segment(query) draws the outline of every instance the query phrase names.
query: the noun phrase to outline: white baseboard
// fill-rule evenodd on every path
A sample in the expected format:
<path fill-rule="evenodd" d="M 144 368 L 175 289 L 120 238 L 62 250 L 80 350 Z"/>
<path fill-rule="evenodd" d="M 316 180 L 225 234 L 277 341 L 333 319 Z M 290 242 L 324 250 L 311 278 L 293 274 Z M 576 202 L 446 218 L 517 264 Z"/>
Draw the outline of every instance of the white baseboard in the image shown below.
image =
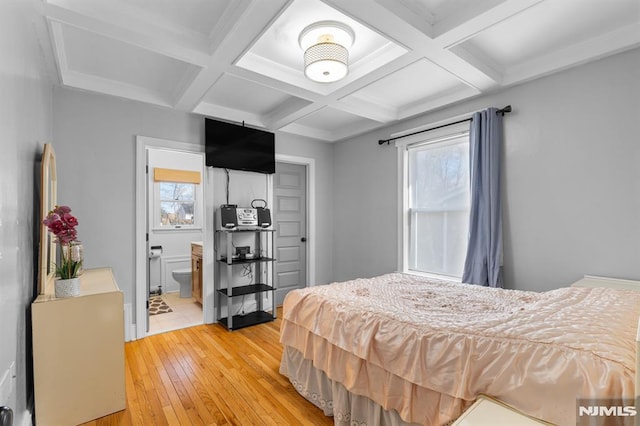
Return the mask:
<path fill-rule="evenodd" d="M 25 410 L 22 417 L 22 422 L 21 420 L 20 426 L 32 426 L 33 422 L 32 415 L 31 411 Z M 16 417 L 14 413 L 14 418 L 18 418 Z"/>
<path fill-rule="evenodd" d="M 124 340 L 126 341 L 130 341 L 137 340 L 137 331 L 136 324 L 131 324 L 129 325 L 130 333 L 129 331 L 130 340 Z"/>
<path fill-rule="evenodd" d="M 125 342 L 137 340 L 137 328 L 135 323 L 133 323 L 132 306 L 131 304 L 124 304 L 124 322 Z"/>

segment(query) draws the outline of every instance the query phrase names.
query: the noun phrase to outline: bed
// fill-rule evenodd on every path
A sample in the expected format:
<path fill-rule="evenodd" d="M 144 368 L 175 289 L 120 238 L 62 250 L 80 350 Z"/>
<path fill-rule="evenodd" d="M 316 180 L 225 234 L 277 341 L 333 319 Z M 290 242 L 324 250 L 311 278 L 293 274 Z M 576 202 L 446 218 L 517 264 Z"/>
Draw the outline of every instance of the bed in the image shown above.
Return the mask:
<path fill-rule="evenodd" d="M 576 425 L 576 397 L 593 398 L 635 397 L 636 337 L 640 307 L 640 292 L 631 290 L 640 284 L 632 281 L 586 278 L 574 286 L 541 293 L 487 288 L 399 273 L 308 288 L 290 292 L 284 301 L 280 340 L 284 347 L 280 372 L 288 377 L 298 392 L 333 418 L 336 424 L 415 424 L 438 425 L 452 423 L 481 394 L 489 395 L 530 416 L 558 425 Z"/>

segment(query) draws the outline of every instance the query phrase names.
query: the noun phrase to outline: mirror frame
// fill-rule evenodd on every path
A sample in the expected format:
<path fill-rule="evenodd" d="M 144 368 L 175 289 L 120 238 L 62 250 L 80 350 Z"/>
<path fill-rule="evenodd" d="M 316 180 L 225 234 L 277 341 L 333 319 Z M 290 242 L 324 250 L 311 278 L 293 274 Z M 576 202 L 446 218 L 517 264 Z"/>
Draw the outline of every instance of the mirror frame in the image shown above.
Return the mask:
<path fill-rule="evenodd" d="M 38 295 L 44 294 L 50 282 L 54 280 L 55 274 L 56 245 L 52 235 L 42 221 L 55 206 L 57 201 L 57 180 L 55 152 L 51 144 L 44 144 L 41 165 L 40 215 L 39 220 L 40 233 L 39 254 L 38 291 Z"/>

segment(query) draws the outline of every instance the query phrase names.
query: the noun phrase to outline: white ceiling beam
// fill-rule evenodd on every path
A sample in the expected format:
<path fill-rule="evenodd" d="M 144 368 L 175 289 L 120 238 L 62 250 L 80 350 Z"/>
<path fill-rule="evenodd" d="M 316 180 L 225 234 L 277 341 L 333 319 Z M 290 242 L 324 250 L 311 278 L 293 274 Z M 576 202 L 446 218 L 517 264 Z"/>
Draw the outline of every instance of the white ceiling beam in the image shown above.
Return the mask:
<path fill-rule="evenodd" d="M 355 115 L 359 116 L 382 123 L 387 123 L 398 119 L 398 115 L 396 108 L 389 107 L 372 102 L 370 102 L 355 95 L 346 97 L 332 105 L 333 108 Z"/>
<path fill-rule="evenodd" d="M 195 44 L 202 48 L 205 46 L 206 36 L 191 29 L 177 24 L 171 20 L 149 12 L 145 9 L 132 5 L 126 0 L 93 1 L 81 0 L 42 0 L 48 5 L 54 6 L 107 22 L 115 22 L 123 28 L 132 28 L 149 34 L 162 33 L 184 39 L 187 44 Z"/>
<path fill-rule="evenodd" d="M 294 98 L 284 102 L 265 116 L 263 117 L 266 127 L 272 130 L 276 130 L 296 119 L 304 116 L 322 107 L 317 104 L 298 98 Z M 317 107 L 309 109 L 311 105 L 315 105 Z"/>
<path fill-rule="evenodd" d="M 235 24 L 210 58 L 206 67 L 201 70 L 177 101 L 175 108 L 190 111 L 194 110 L 208 90 L 221 76 L 236 61 L 271 24 L 292 0 L 271 0 L 267 1 L 253 0 Z"/>
<path fill-rule="evenodd" d="M 505 72 L 503 84 L 506 86 L 515 84 L 555 72 L 622 51 L 632 49 L 640 46 L 640 23 L 635 23 L 604 34 L 530 60 L 509 68 Z"/>
<path fill-rule="evenodd" d="M 477 34 L 543 1 L 544 0 L 489 0 L 482 2 L 471 2 L 470 7 L 460 8 L 455 13 L 448 16 L 434 25 L 435 40 L 440 47 L 447 49 L 463 42 Z"/>
<path fill-rule="evenodd" d="M 493 75 L 488 75 L 452 52 L 445 50 L 435 41 L 405 21 L 399 16 L 390 13 L 380 4 L 367 2 L 366 8 L 361 1 L 345 0 L 323 0 L 367 25 L 386 35 L 402 45 L 410 48 L 413 52 L 423 56 L 450 73 L 466 84 L 483 91 L 495 88 L 499 84 Z"/>
<path fill-rule="evenodd" d="M 373 130 L 392 123 L 367 123 L 367 124 L 354 128 L 350 127 L 346 127 L 331 133 L 331 138 L 327 139 L 333 142 L 339 141 L 344 139 L 351 138 L 356 136 Z"/>
<path fill-rule="evenodd" d="M 481 68 L 477 67 L 472 63 L 457 55 L 450 51 L 435 49 L 424 49 L 421 52 L 425 58 L 429 60 L 451 74 L 465 84 L 483 92 L 492 90 L 499 86 L 503 75 L 494 72 L 483 66 Z"/>
<path fill-rule="evenodd" d="M 328 105 L 324 102 L 315 102 L 313 103 L 309 103 L 296 109 L 287 109 L 276 111 L 269 116 L 268 123 L 268 127 L 273 130 L 277 130 L 289 125 L 302 118 L 326 107 Z"/>
<path fill-rule="evenodd" d="M 416 11 L 412 10 L 397 0 L 375 0 L 375 1 L 410 25 L 430 38 L 434 38 L 433 29 L 433 14 L 430 20 L 427 17 L 420 14 Z"/>
<path fill-rule="evenodd" d="M 423 32 L 408 23 L 399 16 L 394 13 L 390 14 L 388 9 L 382 5 L 376 2 L 357 0 L 323 0 L 324 2 L 348 15 L 352 18 L 358 21 L 386 37 L 399 44 L 413 49 L 418 44 L 431 39 Z"/>
<path fill-rule="evenodd" d="M 65 44 L 61 26 L 59 23 L 48 20 L 49 25 L 53 51 L 54 56 L 61 84 L 66 84 L 64 77 L 68 70 L 68 60 L 67 58 Z"/>
<path fill-rule="evenodd" d="M 404 68 L 421 59 L 420 55 L 413 52 L 409 52 L 395 60 L 387 63 L 373 70 L 366 73 L 362 73 L 357 79 L 354 77 L 350 84 L 344 86 L 336 90 L 323 99 L 330 101 L 335 100 L 341 100 L 363 88 L 364 88 L 391 74 Z"/>
<path fill-rule="evenodd" d="M 239 66 L 232 66 L 227 68 L 226 73 L 233 76 L 260 84 L 264 86 L 272 88 L 296 97 L 312 101 L 315 101 L 324 97 L 318 93 L 288 82 L 276 79 Z"/>
<path fill-rule="evenodd" d="M 368 132 L 386 125 L 381 123 L 372 123 L 356 128 L 346 128 L 335 131 L 329 131 L 315 128 L 295 123 L 293 123 L 280 130 L 284 132 L 295 134 L 311 138 L 323 140 L 329 142 L 334 142 L 353 137 Z"/>
<path fill-rule="evenodd" d="M 332 132 L 306 126 L 295 123 L 290 123 L 292 124 L 287 125 L 285 129 L 279 129 L 284 132 L 295 134 L 303 136 L 322 140 L 326 141 L 330 141 L 334 140 L 332 134 Z"/>
<path fill-rule="evenodd" d="M 121 82 L 73 71 L 68 70 L 64 72 L 64 84 L 72 87 L 111 95 L 124 98 L 135 100 L 160 106 L 168 107 L 172 107 L 172 101 L 169 96 L 149 89 Z"/>
<path fill-rule="evenodd" d="M 366 74 L 359 78 L 349 75 L 346 80 L 346 84 L 326 96 L 316 96 L 312 105 L 304 108 L 300 111 L 295 111 L 291 113 L 287 114 L 274 115 L 270 124 L 276 128 L 283 127 L 327 105 L 331 105 L 353 93 L 385 76 L 402 68 L 417 60 L 415 56 L 411 54 L 407 54 L 394 61 L 386 64 Z M 342 109 L 339 104 L 335 104 L 335 108 Z M 345 111 L 350 108 L 347 104 Z M 317 105 L 314 110 L 313 105 Z"/>
<path fill-rule="evenodd" d="M 438 108 L 478 95 L 480 92 L 476 89 L 466 86 L 462 88 L 457 88 L 446 93 L 440 94 L 436 97 L 431 97 L 400 108 L 398 115 L 398 119 L 404 119 Z"/>
<path fill-rule="evenodd" d="M 60 6 L 51 2 L 45 6 L 45 12 L 49 20 L 80 28 L 110 38 L 198 66 L 205 66 L 210 62 L 210 57 L 206 50 L 206 44 L 203 39 L 201 43 L 196 43 L 191 40 L 185 40 L 162 31 L 158 31 L 142 24 L 136 25 L 122 26 L 123 20 L 109 21 L 104 17 L 87 15 Z M 93 15 L 100 15 L 94 11 Z M 110 22 L 119 22 L 116 25 Z"/>
<path fill-rule="evenodd" d="M 213 52 L 231 30 L 236 22 L 250 5 L 252 0 L 230 0 L 225 9 L 217 21 L 216 24 L 210 33 L 208 37 L 210 41 L 209 48 L 210 52 Z"/>
<path fill-rule="evenodd" d="M 240 110 L 235 109 L 209 103 L 201 102 L 193 112 L 207 116 L 216 117 L 221 119 L 240 123 L 244 122 L 253 126 L 264 128 L 267 128 L 259 115 Z"/>
<path fill-rule="evenodd" d="M 479 70 L 497 84 L 501 84 L 504 77 L 504 70 L 490 58 L 470 45 L 457 45 L 449 50 L 467 63 L 470 64 L 475 68 Z"/>

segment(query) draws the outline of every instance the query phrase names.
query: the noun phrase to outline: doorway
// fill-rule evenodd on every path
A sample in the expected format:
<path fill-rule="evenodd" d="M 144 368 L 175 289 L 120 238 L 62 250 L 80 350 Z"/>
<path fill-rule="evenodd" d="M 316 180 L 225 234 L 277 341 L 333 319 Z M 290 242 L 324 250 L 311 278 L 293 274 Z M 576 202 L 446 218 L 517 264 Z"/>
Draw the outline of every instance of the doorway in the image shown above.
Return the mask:
<path fill-rule="evenodd" d="M 200 256 L 209 256 L 204 248 L 211 239 L 212 220 L 208 218 L 210 200 L 204 186 L 210 187 L 211 182 L 204 164 L 204 154 L 202 146 L 138 136 L 136 151 L 136 282 L 135 317 L 136 321 L 134 339 L 142 338 L 148 335 L 204 323 L 206 319 L 212 317 L 211 289 L 204 287 L 202 304 L 197 303 L 191 295 L 189 286 L 180 282 L 185 280 L 183 274 L 191 271 L 192 242 L 200 243 Z M 166 197 L 168 190 L 176 191 L 186 189 L 174 183 L 185 176 L 192 180 L 196 175 L 198 183 L 186 184 L 191 188 L 177 196 Z M 209 275 L 210 261 L 202 264 L 202 275 Z M 197 212 L 199 218 L 193 216 Z"/>
<path fill-rule="evenodd" d="M 313 159 L 276 154 L 276 172 L 273 177 L 272 200 L 275 232 L 276 268 L 275 275 L 276 285 L 275 298 L 277 306 L 281 305 L 289 291 L 315 284 L 315 164 Z"/>
<path fill-rule="evenodd" d="M 147 265 L 148 275 L 148 318 L 147 335 L 203 324 L 202 300 L 200 288 L 193 289 L 192 269 L 192 255 L 196 248 L 200 259 L 202 255 L 204 212 L 204 184 L 203 180 L 204 168 L 204 154 L 200 152 L 189 152 L 161 147 L 146 147 L 147 165 L 147 225 L 148 245 L 150 254 Z"/>

